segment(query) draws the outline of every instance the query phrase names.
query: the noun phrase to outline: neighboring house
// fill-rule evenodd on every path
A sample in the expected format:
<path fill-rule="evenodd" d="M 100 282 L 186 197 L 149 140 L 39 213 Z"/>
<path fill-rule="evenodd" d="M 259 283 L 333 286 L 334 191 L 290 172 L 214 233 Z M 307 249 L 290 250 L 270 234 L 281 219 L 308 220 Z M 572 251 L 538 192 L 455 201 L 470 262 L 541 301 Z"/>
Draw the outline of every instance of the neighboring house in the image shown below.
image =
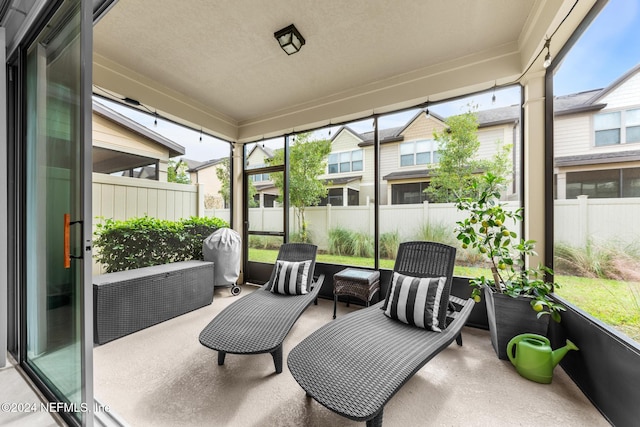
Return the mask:
<path fill-rule="evenodd" d="M 335 206 L 341 206 L 364 205 L 375 200 L 374 176 L 373 172 L 374 152 L 373 146 L 374 142 L 373 132 L 359 134 L 347 126 L 342 126 L 332 138 L 332 150 L 328 157 L 327 174 L 318 177 L 328 183 L 328 197 L 322 201 L 321 205 L 331 204 Z M 379 138 L 381 144 L 402 140 L 402 136 L 398 136 L 398 132 L 401 128 L 381 129 Z"/>
<path fill-rule="evenodd" d="M 224 158 L 210 160 L 203 162 L 187 159 L 180 160 L 187 164 L 191 183 L 201 185 L 205 200 L 205 209 L 219 209 L 226 208 L 224 199 L 220 193 L 222 184 L 217 175 L 217 170 L 224 166 Z"/>
<path fill-rule="evenodd" d="M 606 88 L 556 98 L 557 109 L 554 124 L 555 154 L 554 165 L 558 199 L 569 199 L 584 195 L 594 198 L 640 197 L 640 63 Z"/>
<path fill-rule="evenodd" d="M 93 159 L 93 172 L 114 175 L 148 179 L 166 182 L 168 162 L 170 158 L 185 154 L 184 147 L 162 136 L 94 100 L 93 105 L 92 129 Z"/>
<path fill-rule="evenodd" d="M 249 178 L 253 183 L 256 193 L 254 199 L 256 206 L 263 207 L 273 207 L 277 205 L 276 199 L 279 197 L 279 189 L 275 187 L 269 173 L 258 173 L 249 175 Z M 261 144 L 256 144 L 247 155 L 246 160 L 246 170 L 263 168 L 269 166 L 266 161 L 274 156 L 274 150 Z"/>
<path fill-rule="evenodd" d="M 557 199 L 569 199 L 583 194 L 593 198 L 640 197 L 640 64 L 606 88 L 556 97 L 554 101 L 554 159 Z M 426 110 L 421 110 L 403 126 L 380 130 L 380 204 L 415 204 L 427 200 L 426 190 L 434 167 L 439 161 L 437 141 L 433 139 L 433 132 L 445 129 L 445 118 Z M 332 150 L 327 159 L 327 172 L 319 177 L 328 185 L 328 195 L 320 204 L 338 206 L 364 205 L 375 200 L 373 168 L 374 154 L 373 132 L 359 133 L 344 125 L 332 136 Z M 520 107 L 515 105 L 477 112 L 480 147 L 476 157 L 489 160 L 503 144 L 509 144 L 513 146 L 511 186 L 506 193 L 507 198 L 518 198 L 516 184 L 520 178 Z M 277 192 L 267 174 L 251 176 L 261 200 L 272 200 L 260 206 L 272 206 Z M 257 144 L 248 156 L 247 168 L 266 166 L 265 158 L 273 156 L 273 152 Z"/>
<path fill-rule="evenodd" d="M 427 110 L 421 110 L 402 127 L 383 129 L 379 131 L 380 151 L 380 203 L 385 205 L 396 204 L 415 204 L 427 200 L 427 195 L 424 191 L 430 183 L 432 169 L 439 161 L 438 144 L 433 137 L 434 131 L 441 131 L 446 128 L 445 119 Z M 335 206 L 362 205 L 375 200 L 373 168 L 374 152 L 374 132 L 360 134 L 345 126 L 340 128 L 332 139 L 332 151 L 328 159 L 327 174 L 320 177 L 328 182 L 329 196 L 322 204 L 330 203 Z M 511 144 L 519 137 L 519 116 L 517 107 L 507 107 L 478 113 L 479 124 L 478 135 L 481 144 L 478 154 L 479 158 L 491 158 L 502 143 Z"/>

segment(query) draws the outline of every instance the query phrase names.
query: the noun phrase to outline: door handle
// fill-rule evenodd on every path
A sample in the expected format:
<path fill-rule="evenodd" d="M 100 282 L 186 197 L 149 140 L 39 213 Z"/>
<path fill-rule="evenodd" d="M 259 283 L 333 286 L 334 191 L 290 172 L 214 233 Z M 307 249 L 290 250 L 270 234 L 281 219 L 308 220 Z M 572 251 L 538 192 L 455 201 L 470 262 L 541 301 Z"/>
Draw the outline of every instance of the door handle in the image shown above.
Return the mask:
<path fill-rule="evenodd" d="M 64 253 L 63 258 L 64 268 L 66 269 L 70 268 L 71 264 L 71 259 L 82 259 L 83 255 L 82 253 L 78 256 L 71 254 L 70 243 L 70 226 L 78 224 L 81 228 L 81 235 L 83 235 L 83 221 L 70 221 L 70 214 L 66 213 L 64 216 L 64 227 L 63 236 Z"/>

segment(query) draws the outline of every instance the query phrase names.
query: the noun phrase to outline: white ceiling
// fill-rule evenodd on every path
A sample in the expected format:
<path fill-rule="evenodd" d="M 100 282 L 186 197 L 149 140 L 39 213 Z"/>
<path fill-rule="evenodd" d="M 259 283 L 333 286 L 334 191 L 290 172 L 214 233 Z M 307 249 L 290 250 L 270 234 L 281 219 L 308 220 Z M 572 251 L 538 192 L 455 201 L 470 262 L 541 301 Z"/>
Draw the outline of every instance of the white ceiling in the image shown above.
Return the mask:
<path fill-rule="evenodd" d="M 573 0 L 283 0 L 260 1 L 250 0 L 183 1 L 163 0 L 119 0 L 96 25 L 94 31 L 94 84 L 111 92 L 135 99 L 171 118 L 184 121 L 227 139 L 246 141 L 387 111 L 485 88 L 517 79 L 542 48 L 545 37 L 552 33 L 573 5 Z M 272 33 L 293 22 L 308 42 L 299 53 L 287 56 L 279 47 Z M 564 26 L 576 26 L 593 0 L 578 5 Z M 563 42 L 553 40 L 552 47 L 559 48 Z M 566 27 L 564 39 L 572 32 Z"/>

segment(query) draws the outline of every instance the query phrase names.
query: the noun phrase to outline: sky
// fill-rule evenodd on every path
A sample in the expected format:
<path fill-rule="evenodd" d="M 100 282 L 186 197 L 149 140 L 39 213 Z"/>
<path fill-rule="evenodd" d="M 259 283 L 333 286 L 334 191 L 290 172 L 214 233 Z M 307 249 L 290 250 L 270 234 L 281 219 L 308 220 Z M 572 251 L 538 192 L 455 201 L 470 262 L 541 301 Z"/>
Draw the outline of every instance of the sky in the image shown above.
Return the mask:
<path fill-rule="evenodd" d="M 554 76 L 554 95 L 563 95 L 606 87 L 626 72 L 640 63 L 640 0 L 610 0 L 603 10 L 590 25 L 567 55 L 563 59 Z M 108 106 L 160 134 L 185 147 L 185 158 L 202 161 L 228 156 L 229 152 L 229 144 L 207 135 L 171 123 L 159 118 L 156 126 L 153 116 L 104 100 L 98 100 Z M 466 99 L 430 107 L 430 110 L 444 117 L 465 112 L 470 100 L 482 110 L 516 104 L 520 102 L 520 92 L 511 88 L 502 88 Z M 417 112 L 410 111 L 380 118 L 379 126 L 384 128 L 402 126 Z M 358 132 L 372 131 L 372 118 L 348 125 Z M 318 132 L 317 136 L 323 138 L 330 137 L 329 129 Z M 329 128 L 333 136 L 338 127 Z M 494 92 L 496 101 L 492 102 Z M 552 56 L 557 52 L 551 51 Z"/>
<path fill-rule="evenodd" d="M 626 72 L 640 63 L 640 0 L 610 0 L 603 10 L 596 18 L 564 59 L 557 72 L 554 76 L 554 91 L 556 95 L 563 95 L 606 87 Z"/>

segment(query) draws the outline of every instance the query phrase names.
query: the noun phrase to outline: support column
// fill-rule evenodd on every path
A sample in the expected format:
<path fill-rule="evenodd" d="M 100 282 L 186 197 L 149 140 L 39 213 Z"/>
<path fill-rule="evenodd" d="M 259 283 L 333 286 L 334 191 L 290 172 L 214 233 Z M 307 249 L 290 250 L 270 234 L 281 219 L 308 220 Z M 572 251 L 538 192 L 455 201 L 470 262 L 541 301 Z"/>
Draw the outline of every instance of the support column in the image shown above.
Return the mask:
<path fill-rule="evenodd" d="M 234 230 L 244 239 L 244 205 L 247 201 L 243 200 L 243 175 L 244 167 L 243 163 L 244 159 L 243 153 L 244 149 L 244 145 L 235 143 L 231 151 L 231 168 L 232 173 L 230 176 L 231 189 L 230 200 L 230 207 L 231 213 L 229 218 Z M 244 270 L 245 260 L 243 258 L 246 252 L 243 247 L 240 260 L 241 270 L 237 283 L 244 283 Z M 249 245 L 247 240 L 243 245 Z"/>
<path fill-rule="evenodd" d="M 235 144 L 232 151 L 232 157 L 231 161 L 233 164 L 233 176 L 230 177 L 230 180 L 233 184 L 233 193 L 231 196 L 231 202 L 233 205 L 233 218 L 230 218 L 233 225 L 233 229 L 243 236 L 243 215 L 244 205 L 247 201 L 243 201 L 243 154 L 244 146 L 241 144 Z"/>
<path fill-rule="evenodd" d="M 522 82 L 524 86 L 524 180 L 523 202 L 524 208 L 524 239 L 536 241 L 536 251 L 539 255 L 527 258 L 527 266 L 536 267 L 540 264 L 544 264 L 545 256 L 545 126 L 545 72 L 538 72 L 527 76 Z"/>

